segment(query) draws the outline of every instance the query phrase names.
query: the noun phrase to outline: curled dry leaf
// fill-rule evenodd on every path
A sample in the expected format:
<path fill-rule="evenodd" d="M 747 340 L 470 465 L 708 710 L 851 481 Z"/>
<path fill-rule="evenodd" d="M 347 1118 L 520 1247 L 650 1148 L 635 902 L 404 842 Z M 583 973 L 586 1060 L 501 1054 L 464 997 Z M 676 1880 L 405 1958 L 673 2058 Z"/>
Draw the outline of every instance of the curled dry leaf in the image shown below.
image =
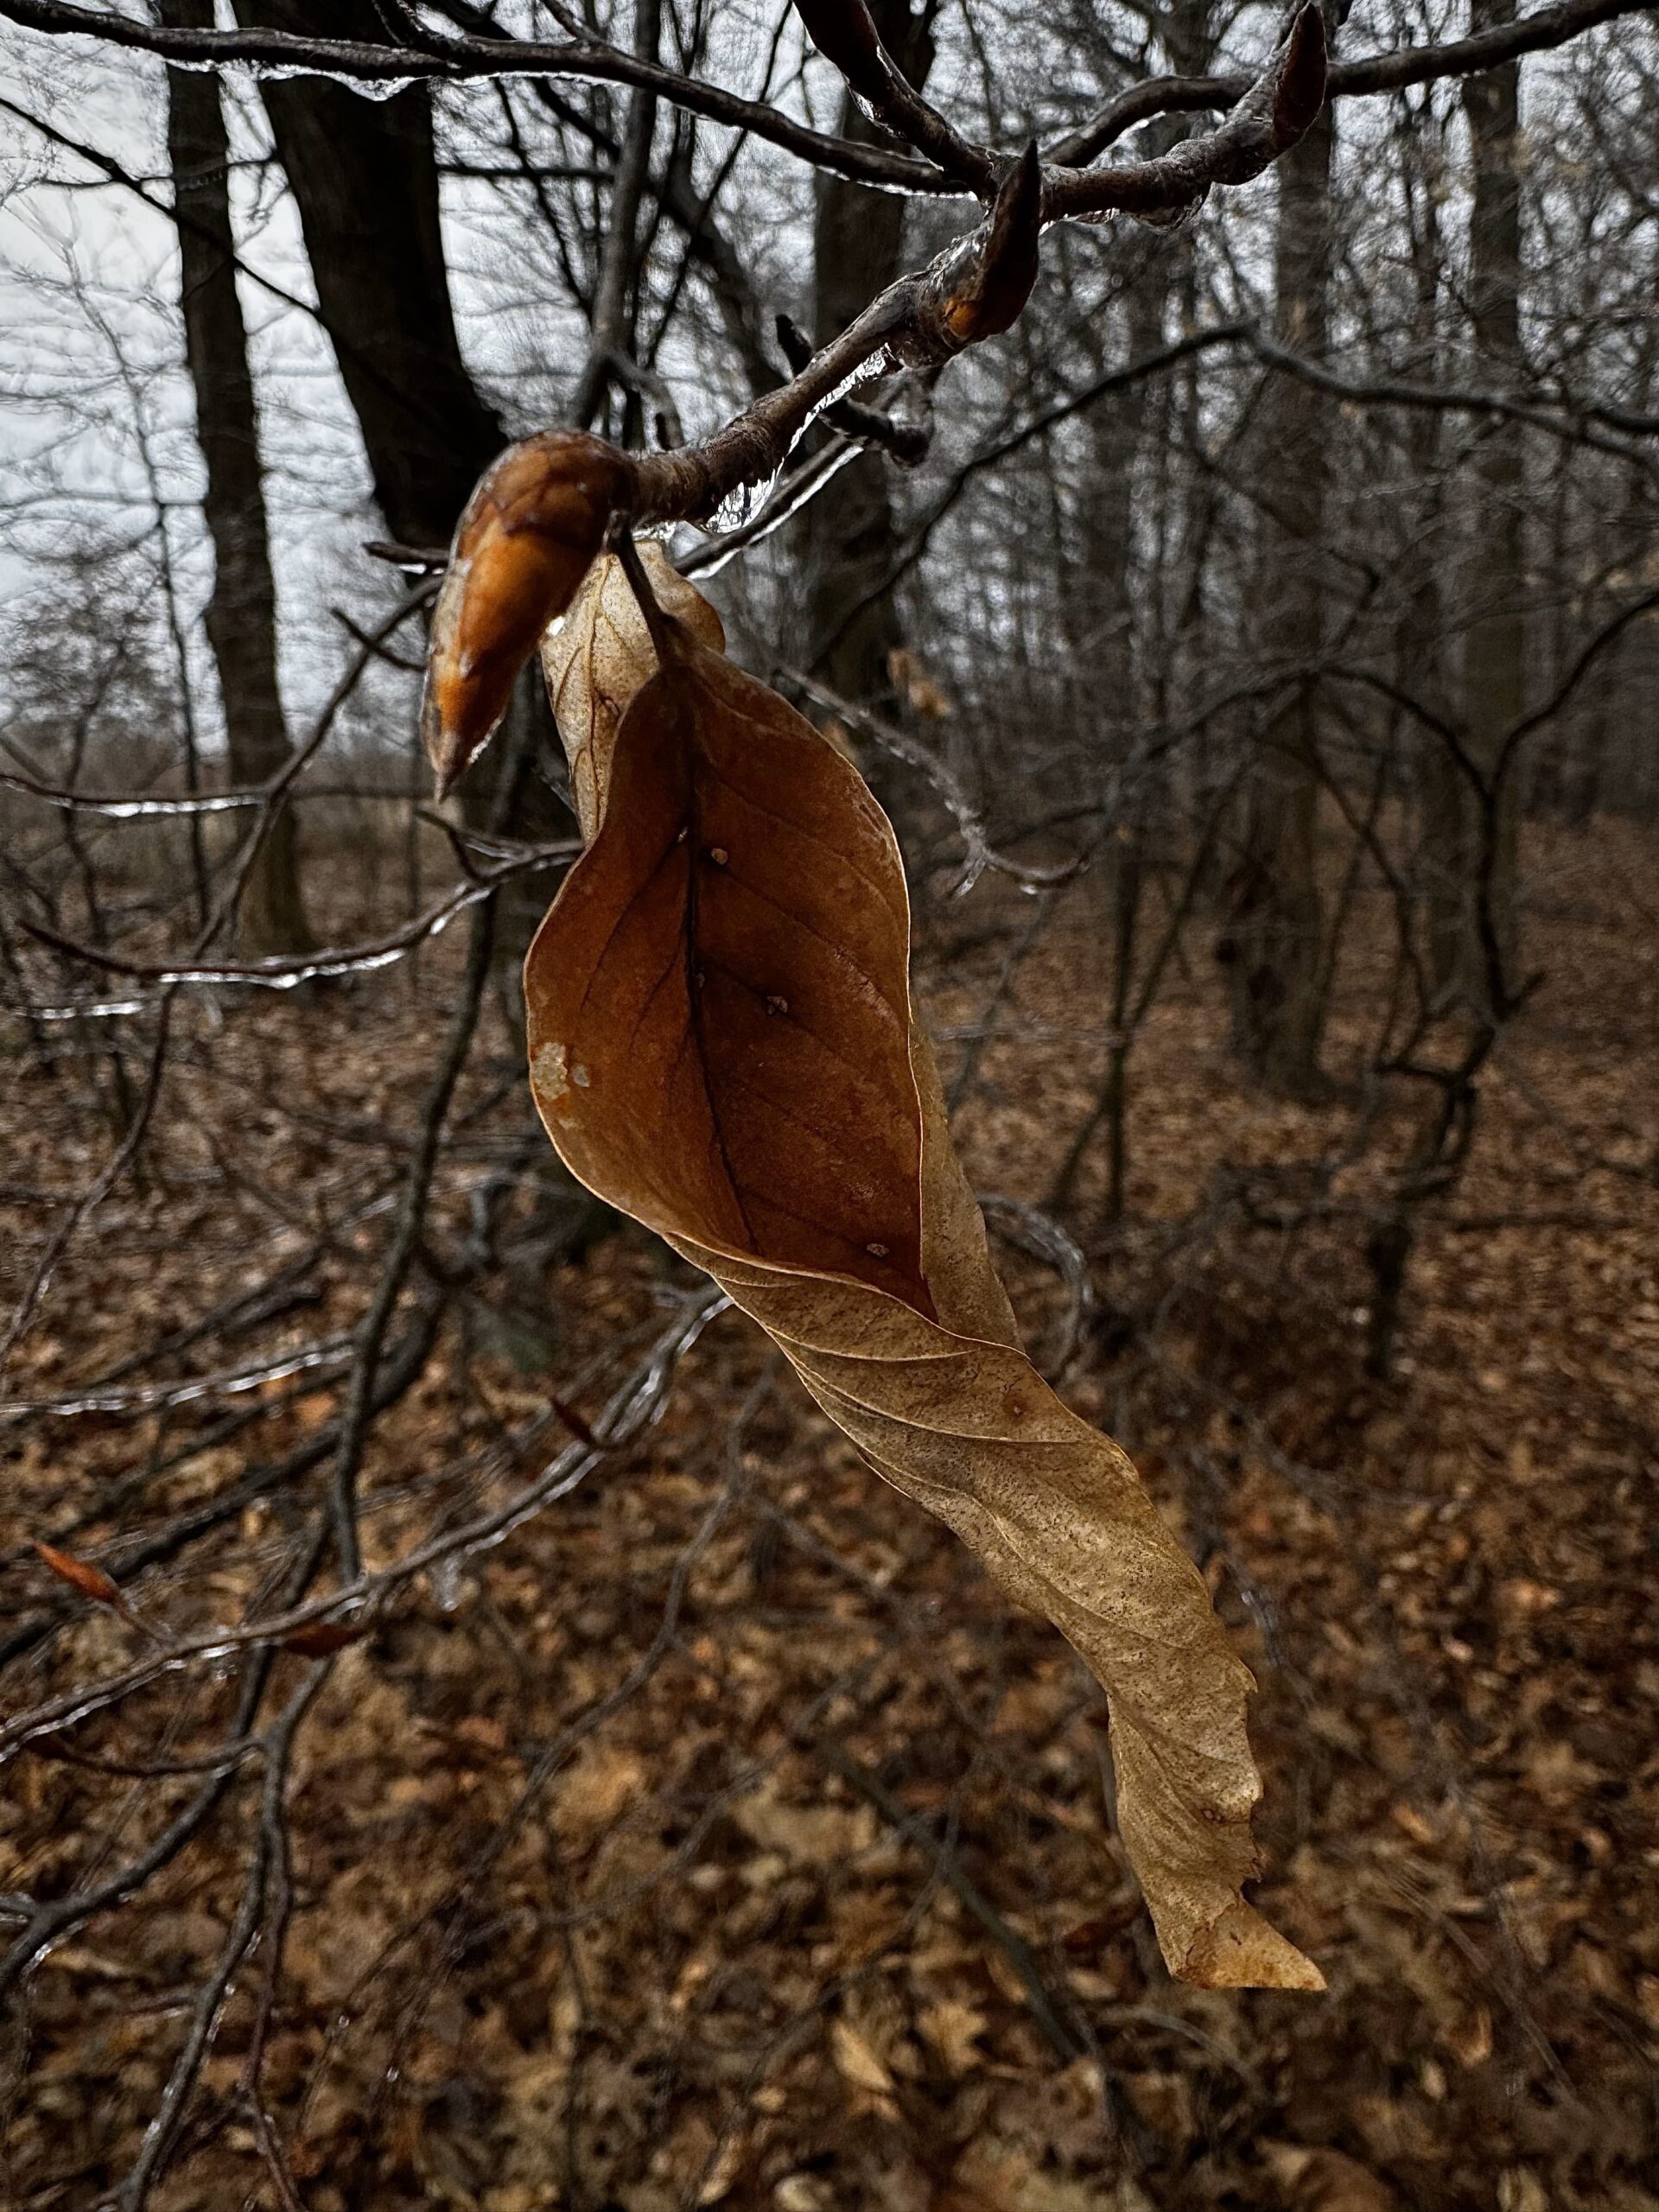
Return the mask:
<path fill-rule="evenodd" d="M 1381 2177 L 1343 2153 L 1325 2147 L 1312 2148 L 1292 2143 L 1263 2143 L 1260 2148 L 1269 2173 L 1284 2190 L 1287 2212 L 1399 2212 L 1401 2200 L 1394 2190 Z"/>
<path fill-rule="evenodd" d="M 1008 1300 L 990 1262 L 983 1222 L 952 1147 L 932 1053 L 910 1007 L 906 884 L 892 830 L 855 768 L 778 696 L 696 642 L 679 623 L 670 665 L 636 664 L 639 687 L 616 730 L 596 832 L 541 928 L 526 963 L 532 1087 L 549 1135 L 575 1175 L 708 1271 L 779 1344 L 821 1407 L 889 1481 L 947 1521 L 1016 1598 L 1057 1624 L 1096 1672 L 1109 1695 L 1120 1826 L 1173 1971 L 1204 1986 L 1323 1986 L 1318 1970 L 1243 1901 L 1240 1885 L 1255 1871 L 1249 1817 L 1260 1789 L 1243 1724 L 1250 1679 L 1216 1621 L 1206 1591 L 1117 1447 L 1065 1409 L 1020 1352 Z M 594 742 L 565 694 L 560 730 L 573 756 Z"/>
<path fill-rule="evenodd" d="M 567 608 L 600 549 L 612 518 L 630 503 L 634 474 L 626 455 L 602 440 L 581 433 L 549 431 L 508 448 L 481 479 L 460 519 L 434 617 L 422 715 L 422 737 L 443 797 L 499 724 L 510 700 L 515 677 L 547 626 Z"/>

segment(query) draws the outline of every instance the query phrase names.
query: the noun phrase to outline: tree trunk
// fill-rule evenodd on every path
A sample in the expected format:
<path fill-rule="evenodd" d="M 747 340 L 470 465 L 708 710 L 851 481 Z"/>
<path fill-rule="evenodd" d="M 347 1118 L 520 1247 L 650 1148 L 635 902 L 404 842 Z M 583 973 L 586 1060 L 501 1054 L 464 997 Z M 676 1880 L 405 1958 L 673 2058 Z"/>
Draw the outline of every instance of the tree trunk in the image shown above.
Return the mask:
<path fill-rule="evenodd" d="M 321 314 L 365 446 L 378 502 L 395 537 L 417 544 L 445 543 L 477 477 L 504 442 L 501 425 L 475 390 L 461 355 L 443 254 L 430 98 L 423 85 L 378 102 L 315 77 L 263 80 L 261 93 L 300 218 Z M 385 34 L 373 0 L 235 0 L 238 22 L 310 35 L 380 41 Z"/>
<path fill-rule="evenodd" d="M 1478 449 L 1474 465 L 1472 575 L 1478 596 L 1464 649 L 1465 717 L 1474 762 L 1488 778 L 1494 772 L 1503 738 L 1524 713 L 1527 640 L 1525 613 L 1524 457 L 1517 425 L 1497 421 Z M 1465 79 L 1461 93 L 1470 128 L 1473 179 L 1469 236 L 1469 305 L 1479 385 L 1504 391 L 1518 385 L 1522 363 L 1520 308 L 1522 213 L 1519 167 L 1519 63 L 1512 62 Z M 1521 783 L 1512 766 L 1497 797 L 1484 890 L 1491 931 L 1510 987 L 1519 974 L 1515 882 Z M 1490 995 L 1486 958 L 1475 906 L 1481 892 L 1476 868 L 1465 885 L 1453 981 L 1483 1006 Z M 1514 0 L 1471 0 L 1471 27 L 1475 32 L 1514 20 Z M 1477 834 L 1469 840 L 1478 856 L 1484 840 Z"/>
<path fill-rule="evenodd" d="M 1080 609 L 1061 611 L 1096 642 L 1087 647 L 1086 682 L 1098 710 L 1119 721 L 1124 741 L 1114 752 L 1121 758 L 1143 715 L 1160 715 L 1165 703 L 1149 696 L 1166 671 L 1153 603 L 1162 565 L 1154 553 L 1141 575 L 1135 573 L 1136 518 L 1150 509 L 1162 518 L 1175 501 L 1169 486 L 1151 498 L 1137 477 L 1150 439 L 1166 455 L 1177 434 L 1167 412 L 1174 404 L 1173 386 L 1142 379 L 1089 411 L 1084 421 L 1090 451 L 1089 476 L 1078 521 L 1078 547 L 1087 580 Z M 1152 355 L 1164 341 L 1172 297 L 1179 310 L 1192 275 L 1192 241 L 1185 231 L 1141 227 L 1134 255 L 1126 238 L 1116 259 L 1122 286 L 1125 365 Z M 1211 0 L 1173 0 L 1159 23 L 1173 71 L 1183 77 L 1208 74 L 1215 55 Z M 1134 141 L 1134 159 L 1160 157 L 1199 127 L 1191 118 L 1164 116 L 1142 127 Z M 1090 365 L 1103 371 L 1107 360 L 1096 354 Z"/>
<path fill-rule="evenodd" d="M 901 638 L 888 577 L 894 563 L 896 537 L 885 457 L 868 453 L 844 467 L 810 504 L 806 518 L 807 653 L 810 664 L 836 692 L 851 700 L 868 702 L 888 689 L 887 658 Z M 819 179 L 814 226 L 814 335 L 820 346 L 839 334 L 901 271 L 906 204 L 904 198 L 832 176 Z M 933 58 L 932 22 L 938 1 L 884 0 L 873 0 L 872 12 L 887 48 L 914 86 L 924 83 Z M 848 94 L 842 103 L 840 128 L 846 137 L 871 143 L 881 137 Z"/>
<path fill-rule="evenodd" d="M 639 219 L 648 181 L 657 106 L 655 94 L 639 87 L 629 95 L 622 140 L 611 184 L 607 224 L 600 253 L 592 315 L 589 353 L 569 405 L 572 428 L 592 430 L 620 358 L 632 359 L 639 270 Z M 655 63 L 659 54 L 661 0 L 635 0 L 633 50 L 639 60 Z M 624 411 L 638 414 L 637 404 Z"/>
<path fill-rule="evenodd" d="M 1443 996 L 1458 971 L 1467 922 L 1467 888 L 1472 876 L 1474 821 L 1471 791 L 1452 748 L 1438 730 L 1421 722 L 1408 725 L 1421 821 L 1420 872 L 1427 979 L 1433 995 Z M 1429 713 L 1449 723 L 1455 719 L 1455 703 L 1448 695 L 1445 661 L 1446 611 L 1443 570 L 1451 524 L 1441 480 L 1444 440 L 1440 413 L 1422 408 L 1406 419 L 1402 434 L 1418 500 L 1414 521 L 1415 554 L 1395 639 L 1401 683 Z M 1442 248 L 1436 175 L 1406 178 L 1411 212 L 1414 315 L 1410 374 L 1420 383 L 1438 385 L 1444 368 L 1440 341 Z"/>
<path fill-rule="evenodd" d="M 1323 907 L 1318 876 L 1319 785 L 1316 765 L 1316 685 L 1301 680 L 1261 736 L 1246 795 L 1241 854 L 1228 889 L 1228 924 L 1219 948 L 1229 979 L 1234 1047 L 1261 1081 L 1288 1096 L 1310 1096 L 1319 1088 L 1319 1046 L 1322 1019 Z M 1262 446 L 1262 590 L 1256 614 L 1257 633 L 1268 662 L 1291 664 L 1319 658 L 1325 628 L 1322 542 L 1325 510 L 1327 398 L 1300 379 L 1280 374 L 1268 396 Z M 1317 360 L 1325 352 L 1332 242 L 1329 205 L 1334 129 L 1330 108 L 1277 167 L 1279 197 L 1275 249 L 1276 325 L 1281 343 Z"/>
<path fill-rule="evenodd" d="M 474 387 L 460 351 L 440 221 L 439 185 L 429 92 L 423 86 L 375 102 L 315 77 L 262 82 L 262 94 L 284 171 L 296 200 L 320 307 L 369 461 L 377 501 L 395 538 L 419 546 L 445 545 L 477 478 L 505 442 L 504 429 Z M 238 21 L 315 35 L 380 40 L 385 29 L 372 0 L 234 0 Z M 499 976 L 509 991 L 516 990 L 518 965 L 544 903 L 536 881 L 514 884 L 499 900 L 495 950 Z M 464 817 L 477 827 L 491 820 L 511 749 L 504 734 L 468 776 L 459 798 Z M 512 831 L 522 836 L 556 836 L 569 823 L 543 781 L 521 778 Z M 535 742 L 554 759 L 558 748 L 543 696 L 525 689 L 514 712 L 532 718 Z"/>
<path fill-rule="evenodd" d="M 1077 530 L 1083 587 L 1060 618 L 1074 626 L 1074 648 L 1083 658 L 1084 680 L 1102 716 L 1117 723 L 1119 741 L 1109 747 L 1112 759 L 1122 758 L 1141 705 L 1136 689 L 1136 611 L 1132 587 L 1135 542 L 1136 472 L 1152 391 L 1148 381 L 1131 385 L 1108 405 L 1092 408 L 1085 417 L 1090 471 Z M 1160 237 L 1157 250 L 1128 276 L 1124 358 L 1128 364 L 1154 352 L 1162 340 L 1173 268 L 1166 241 Z"/>
<path fill-rule="evenodd" d="M 168 69 L 168 139 L 181 264 L 181 311 L 207 481 L 203 508 L 215 553 L 214 579 L 206 620 L 222 696 L 231 781 L 261 782 L 278 771 L 290 752 L 278 683 L 276 601 L 258 443 L 257 409 L 237 283 L 228 186 L 228 143 L 216 76 Z M 285 804 L 275 814 L 245 886 L 237 916 L 238 944 L 249 955 L 300 953 L 311 944 L 299 880 L 296 819 Z M 213 0 L 162 0 L 161 18 L 172 28 L 210 28 Z"/>

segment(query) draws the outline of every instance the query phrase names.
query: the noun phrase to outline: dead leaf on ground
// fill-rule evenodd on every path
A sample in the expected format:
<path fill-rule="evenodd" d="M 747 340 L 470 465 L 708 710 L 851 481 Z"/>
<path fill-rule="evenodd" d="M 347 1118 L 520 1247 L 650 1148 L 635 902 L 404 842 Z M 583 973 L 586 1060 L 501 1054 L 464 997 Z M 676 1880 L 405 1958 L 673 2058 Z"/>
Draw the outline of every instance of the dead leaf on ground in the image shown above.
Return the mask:
<path fill-rule="evenodd" d="M 1151 2199 L 1131 2176 L 1114 2180 L 1072 2177 L 1045 2170 L 1021 2147 L 994 2138 L 974 2141 L 963 2154 L 946 2189 L 937 2201 L 933 2212 L 1152 2212 Z"/>
<path fill-rule="evenodd" d="M 877 1834 L 876 1816 L 870 1806 L 859 1805 L 845 1808 L 825 1804 L 795 1804 L 780 1796 L 774 1784 L 768 1784 L 741 1801 L 732 1809 L 734 1821 L 757 1845 L 806 1866 L 838 1866 L 872 1847 Z"/>
<path fill-rule="evenodd" d="M 1262 2153 L 1270 2172 L 1282 2187 L 1287 2212 L 1400 2212 L 1400 2199 L 1389 2185 L 1357 2161 L 1336 2150 L 1290 2144 L 1265 2144 Z"/>
<path fill-rule="evenodd" d="M 874 2050 L 849 2021 L 838 2019 L 832 2023 L 830 2032 L 831 2048 L 837 2069 L 849 2084 L 882 2096 L 892 2094 L 894 2087 L 893 2078 Z"/>
<path fill-rule="evenodd" d="M 925 2009 L 918 2017 L 918 2025 L 924 2038 L 938 2054 L 948 2074 L 957 2078 L 982 2063 L 982 2055 L 976 2047 L 988 2024 L 987 2015 L 972 2005 L 957 2000 L 944 1999 Z"/>
<path fill-rule="evenodd" d="M 280 1639 L 280 1649 L 311 1660 L 329 1656 L 360 1641 L 366 1632 L 363 1626 L 344 1621 L 324 1621 L 305 1624 L 288 1632 Z"/>
<path fill-rule="evenodd" d="M 575 1846 L 587 1846 L 615 1823 L 644 1791 L 648 1777 L 645 1762 L 632 1750 L 591 1740 L 583 1746 L 562 1778 L 554 1814 L 554 1823 L 563 1838 Z"/>

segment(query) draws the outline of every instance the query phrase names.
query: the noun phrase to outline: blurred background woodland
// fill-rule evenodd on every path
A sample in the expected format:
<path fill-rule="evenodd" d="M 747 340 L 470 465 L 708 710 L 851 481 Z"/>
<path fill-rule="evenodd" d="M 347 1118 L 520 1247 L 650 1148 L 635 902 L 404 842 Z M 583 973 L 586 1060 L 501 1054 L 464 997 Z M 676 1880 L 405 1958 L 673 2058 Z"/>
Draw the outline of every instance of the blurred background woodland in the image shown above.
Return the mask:
<path fill-rule="evenodd" d="M 1274 167 L 1198 203 L 1047 230 L 1029 305 L 1007 334 L 941 372 L 891 365 L 803 441 L 777 487 L 669 542 L 724 618 L 738 659 L 776 684 L 856 759 L 892 815 L 911 871 L 916 989 L 1028 1348 L 1070 1402 L 1119 1439 L 1152 1486 L 1259 1681 L 1263 1898 L 1331 1984 L 1325 1998 L 1217 1996 L 1172 1984 L 1113 1832 L 1100 1693 L 1059 1637 L 1001 1599 L 954 1538 L 881 1487 L 756 1334 L 646 1234 L 593 1201 L 561 1169 L 524 1080 L 518 963 L 578 846 L 546 704 L 526 678 L 505 730 L 441 810 L 415 728 L 426 618 L 462 503 L 510 438 L 554 424 L 638 448 L 705 438 L 977 219 L 971 198 L 870 119 L 781 0 L 0 0 L 0 2202 L 20 2207 L 1146 2212 L 1146 2207 L 1654 2211 L 1659 2154 L 1659 37 L 1649 9 L 1578 0 L 1363 0 L 1326 15 L 1336 68 L 1321 118 Z M 887 49 L 971 142 L 1081 167 L 1166 156 L 1245 91 L 1284 28 L 1273 9 L 1230 0 L 871 0 Z M 361 1528 L 362 1592 L 343 1629 L 332 1535 L 343 1499 Z M 491 64 L 505 36 L 546 41 L 549 59 Z"/>

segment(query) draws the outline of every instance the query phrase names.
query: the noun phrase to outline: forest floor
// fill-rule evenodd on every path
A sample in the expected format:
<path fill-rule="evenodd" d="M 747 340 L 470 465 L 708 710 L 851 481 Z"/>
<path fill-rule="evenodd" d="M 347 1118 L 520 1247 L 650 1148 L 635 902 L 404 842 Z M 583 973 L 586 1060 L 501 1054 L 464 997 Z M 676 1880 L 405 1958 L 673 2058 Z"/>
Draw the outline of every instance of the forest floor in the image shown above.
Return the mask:
<path fill-rule="evenodd" d="M 1319 1155 L 1352 1123 L 1352 1101 L 1295 1108 L 1249 1093 L 1227 1056 L 1217 978 L 1196 952 L 1152 1017 L 1132 1065 L 1126 1215 L 1110 1223 L 1092 1155 L 1065 1221 L 1089 1255 L 1095 1292 L 1058 1387 L 1134 1452 L 1255 1672 L 1264 1909 L 1323 1966 L 1328 1996 L 1205 1994 L 1168 1980 L 1111 1829 L 1101 1695 L 1053 1631 L 1010 1608 L 948 1534 L 868 1472 L 738 1316 L 719 1317 L 683 1358 L 658 1426 L 461 1573 L 416 1579 L 369 1639 L 339 1655 L 299 1746 L 289 1794 L 293 1904 L 262 2087 L 305 2212 L 775 2208 L 775 2212 L 1173 2212 L 1179 2207 L 1653 2212 L 1659 2207 L 1659 939 L 1651 848 L 1603 823 L 1549 837 L 1529 929 L 1546 980 L 1488 1072 L 1469 1173 L 1427 1216 L 1408 1281 L 1393 1377 L 1365 1375 L 1363 1219 L 1331 1209 L 1296 1228 L 1247 1227 L 1215 1200 L 1230 1171 Z M 321 1000 L 188 1011 L 140 1189 L 127 1185 L 68 1253 L 11 1388 L 59 1395 L 295 1255 L 404 1159 L 454 957 L 446 944 L 415 1001 L 397 973 Z M 187 1852 L 42 1961 L 6 2044 L 0 2202 L 40 2212 L 95 2206 L 130 2164 L 234 1910 L 259 1808 L 251 1774 Z M 404 1549 L 467 1502 L 466 1452 L 562 1395 L 594 1419 L 597 1363 L 657 1327 L 671 1264 L 631 1230 L 516 1283 L 486 1282 L 375 1435 L 365 1479 L 371 1561 Z M 257 1421 L 168 1471 L 155 1470 L 225 1406 L 57 1415 L 0 1429 L 0 1628 L 53 1593 L 26 1542 L 91 1511 L 78 1551 L 209 1498 L 334 1412 L 328 1369 L 253 1393 Z M 1041 1205 L 1103 1077 L 1100 962 L 1084 902 L 1061 906 L 1014 976 L 957 1128 L 976 1187 Z M 194 1786 L 73 1764 L 53 1744 L 7 1770 L 0 1804 L 0 1889 L 53 1896 L 136 1847 Z M 0 1087 L 0 1260 L 15 1297 L 50 1220 L 27 1194 L 80 1188 L 111 1143 L 79 1091 L 21 1064 Z M 230 2000 L 158 2212 L 274 2203 L 238 2089 L 261 1981 L 257 1952 Z M 140 1614 L 174 1629 L 232 1616 L 283 1555 L 306 1490 L 253 1499 L 231 1525 L 130 1580 Z M 303 1278 L 306 1302 L 237 1343 L 145 1366 L 145 1382 L 226 1365 L 353 1325 L 386 1218 L 368 1213 Z M 512 1038 L 494 1013 L 442 1176 L 437 1222 L 459 1239 L 494 1130 L 523 1124 Z M 229 1691 L 210 1675 L 162 1684 L 73 1743 L 128 1767 L 203 1740 Z M 949 1077 L 1007 960 L 1007 931 L 957 950 L 931 929 L 917 966 Z M 133 1632 L 107 1611 L 81 1618 L 10 1670 L 4 1709 L 130 1658 Z M 1000 1242 L 1039 1364 L 1065 1350 L 1066 1292 L 1039 1261 Z M 1332 1061 L 1357 1039 L 1339 999 Z M 1007 914 L 993 893 L 952 918 Z"/>

